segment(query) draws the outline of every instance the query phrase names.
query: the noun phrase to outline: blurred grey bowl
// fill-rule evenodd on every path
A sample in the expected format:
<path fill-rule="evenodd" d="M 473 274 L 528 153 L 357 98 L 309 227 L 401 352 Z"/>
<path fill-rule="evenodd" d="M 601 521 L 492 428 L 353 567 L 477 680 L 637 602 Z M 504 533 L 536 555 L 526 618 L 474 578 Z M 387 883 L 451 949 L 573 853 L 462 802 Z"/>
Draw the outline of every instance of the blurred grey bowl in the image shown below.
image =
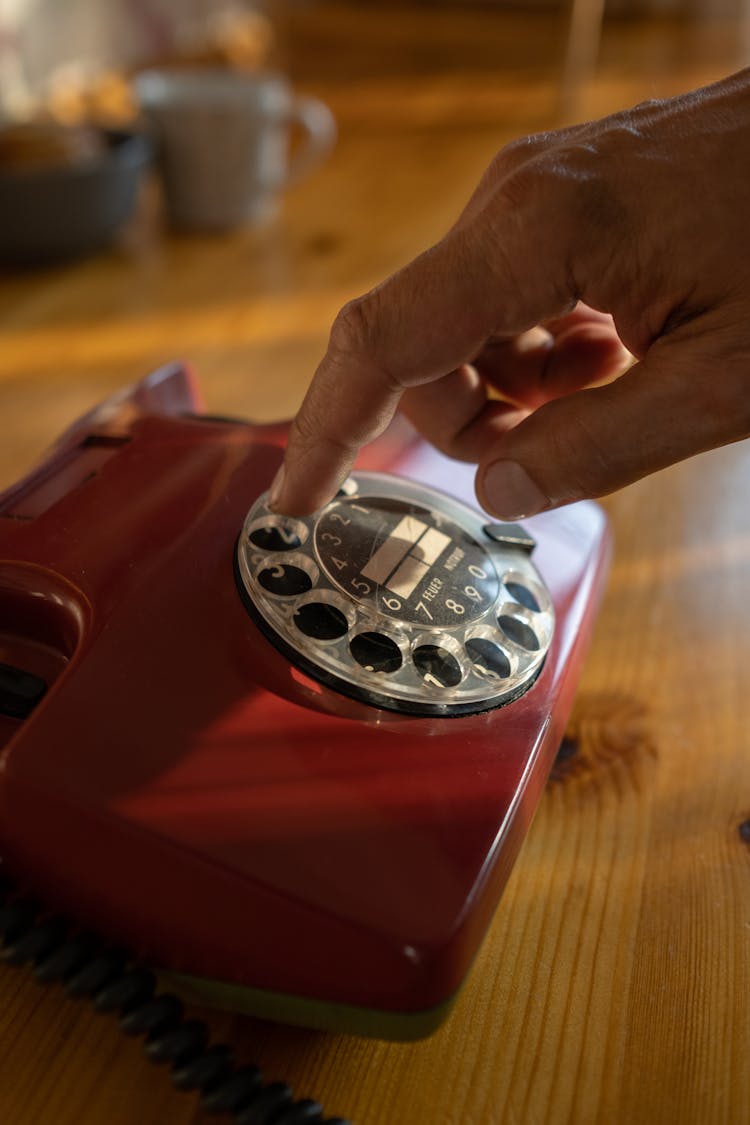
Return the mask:
<path fill-rule="evenodd" d="M 150 160 L 152 147 L 141 133 L 109 130 L 104 132 L 106 144 L 101 154 L 77 164 L 0 170 L 0 265 L 32 265 L 53 263 L 83 256 L 104 246 L 133 213 L 141 177 Z"/>

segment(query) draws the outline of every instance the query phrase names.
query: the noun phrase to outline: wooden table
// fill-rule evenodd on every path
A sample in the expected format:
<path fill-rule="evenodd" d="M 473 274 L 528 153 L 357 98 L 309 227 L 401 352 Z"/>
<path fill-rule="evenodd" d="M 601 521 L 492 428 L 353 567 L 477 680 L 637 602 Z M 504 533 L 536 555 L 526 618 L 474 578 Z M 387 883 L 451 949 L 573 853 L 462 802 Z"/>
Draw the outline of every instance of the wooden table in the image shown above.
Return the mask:
<path fill-rule="evenodd" d="M 238 1055 L 360 1125 L 674 1125 L 739 1125 L 750 1120 L 750 853 L 738 828 L 750 818 L 750 511 L 750 445 L 741 444 L 669 470 L 606 501 L 616 534 L 615 562 L 571 727 L 578 748 L 550 783 L 485 945 L 449 1022 L 427 1042 L 401 1046 L 296 1030 L 223 1015 L 209 1016 L 213 1031 L 235 1044 Z M 294 411 L 339 305 L 441 235 L 494 150 L 510 136 L 554 124 L 561 42 L 554 18 L 415 10 L 390 21 L 380 11 L 325 8 L 297 12 L 287 28 L 288 64 L 302 86 L 328 99 L 340 122 L 340 146 L 325 168 L 289 195 L 281 218 L 265 230 L 212 239 L 158 237 L 147 219 L 114 251 L 77 266 L 0 279 L 0 393 L 4 430 L 0 453 L 0 485 L 16 477 L 65 423 L 104 394 L 176 355 L 196 364 L 211 410 L 268 419 Z M 201 1120 L 192 1097 L 178 1093 L 111 1021 L 10 967 L 0 970 L 0 1119 L 4 1125 L 169 1125 Z M 599 75 L 587 94 L 592 114 L 717 76 L 737 64 L 733 31 L 630 24 L 607 31 Z"/>

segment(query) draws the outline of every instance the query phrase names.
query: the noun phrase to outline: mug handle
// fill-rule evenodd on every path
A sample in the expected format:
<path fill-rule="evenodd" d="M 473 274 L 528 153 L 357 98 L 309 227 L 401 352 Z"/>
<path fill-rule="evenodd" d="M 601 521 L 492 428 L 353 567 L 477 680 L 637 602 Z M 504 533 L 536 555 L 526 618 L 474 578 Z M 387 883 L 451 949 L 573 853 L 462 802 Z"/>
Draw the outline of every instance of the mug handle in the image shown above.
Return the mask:
<path fill-rule="evenodd" d="M 316 98 L 305 96 L 298 96 L 294 100 L 289 113 L 289 121 L 301 126 L 306 136 L 301 148 L 292 156 L 285 183 L 290 186 L 300 181 L 329 154 L 335 143 L 337 132 L 335 120 L 328 106 Z"/>

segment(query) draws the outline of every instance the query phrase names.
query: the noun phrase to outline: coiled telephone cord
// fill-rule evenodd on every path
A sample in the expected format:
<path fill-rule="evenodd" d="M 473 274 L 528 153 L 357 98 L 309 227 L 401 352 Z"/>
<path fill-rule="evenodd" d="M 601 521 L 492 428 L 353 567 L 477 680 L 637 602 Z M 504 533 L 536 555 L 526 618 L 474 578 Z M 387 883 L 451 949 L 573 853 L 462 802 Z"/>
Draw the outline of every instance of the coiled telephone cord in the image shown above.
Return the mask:
<path fill-rule="evenodd" d="M 236 1067 L 230 1046 L 222 1043 L 210 1045 L 208 1028 L 202 1021 L 185 1018 L 180 998 L 164 991 L 157 994 L 155 973 L 130 961 L 124 953 L 107 946 L 90 934 L 72 931 L 62 917 L 44 914 L 36 902 L 20 894 L 0 875 L 0 959 L 11 965 L 32 965 L 36 978 L 43 983 L 59 982 L 71 997 L 88 998 L 98 1012 L 116 1014 L 123 1031 L 130 1036 L 145 1036 L 144 1049 L 151 1062 L 170 1065 L 172 1082 L 178 1090 L 198 1092 L 202 1109 L 209 1114 L 230 1114 L 235 1125 L 350 1125 L 342 1117 L 325 1118 L 322 1106 L 310 1099 L 295 1100 L 289 1086 L 281 1082 L 264 1083 L 260 1068 L 251 1064 Z"/>

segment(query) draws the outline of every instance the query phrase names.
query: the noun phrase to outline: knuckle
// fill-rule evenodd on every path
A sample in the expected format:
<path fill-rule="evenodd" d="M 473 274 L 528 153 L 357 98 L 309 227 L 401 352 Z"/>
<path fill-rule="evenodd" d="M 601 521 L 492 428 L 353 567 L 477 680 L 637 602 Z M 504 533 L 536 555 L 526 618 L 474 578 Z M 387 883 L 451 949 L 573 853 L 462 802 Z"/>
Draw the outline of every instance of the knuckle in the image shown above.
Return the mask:
<path fill-rule="evenodd" d="M 490 263 L 497 262 L 501 280 L 509 280 L 508 291 L 516 295 L 519 312 L 533 304 L 561 311 L 580 296 L 574 266 L 579 254 L 581 236 L 580 199 L 569 168 L 564 159 L 551 152 L 545 152 L 514 170 L 498 187 L 485 213 L 483 234 L 491 248 Z M 544 247 L 541 257 L 553 267 L 543 270 L 540 261 L 529 260 L 529 249 L 535 246 Z"/>
<path fill-rule="evenodd" d="M 518 169 L 504 187 L 517 203 L 548 212 L 552 211 L 557 219 L 574 225 L 576 236 L 580 236 L 586 224 L 594 223 L 598 230 L 610 228 L 613 222 L 619 225 L 623 211 L 611 166 L 612 161 L 599 145 L 582 138 L 541 154 L 532 161 Z"/>
<path fill-rule="evenodd" d="M 497 179 L 502 178 L 525 164 L 556 143 L 557 135 L 553 132 L 543 132 L 518 138 L 504 145 L 493 158 L 489 167 L 489 171 Z"/>
<path fill-rule="evenodd" d="M 594 287 L 608 291 L 610 275 L 623 267 L 624 261 L 632 256 L 632 248 L 628 249 L 634 227 L 631 214 L 622 195 L 619 160 L 595 140 L 582 136 L 540 156 L 511 177 L 506 187 L 515 206 L 524 208 L 535 231 L 541 231 L 552 252 L 564 266 L 569 290 L 581 298 Z"/>
<path fill-rule="evenodd" d="M 345 304 L 335 318 L 331 332 L 331 346 L 337 353 L 349 356 L 354 355 L 368 355 L 372 354 L 377 333 L 375 329 L 376 315 L 373 307 L 375 300 L 371 293 L 353 299 Z"/>
<path fill-rule="evenodd" d="M 314 411 L 298 414 L 291 424 L 287 449 L 293 451 L 292 458 L 298 473 L 303 476 L 309 472 L 314 472 L 316 463 L 320 461 L 321 455 L 328 455 L 337 459 L 350 457 L 352 450 L 352 443 L 346 440 L 345 436 L 332 433 L 326 429 L 327 419 Z"/>
<path fill-rule="evenodd" d="M 317 410 L 312 406 L 308 406 L 305 410 L 299 411 L 291 423 L 288 435 L 288 447 L 298 460 L 303 459 L 307 451 L 318 446 L 320 442 L 321 428 L 321 419 Z"/>
<path fill-rule="evenodd" d="M 294 442 L 295 447 L 311 445 L 316 441 L 319 430 L 319 421 L 318 412 L 313 404 L 308 404 L 305 409 L 298 411 L 291 423 L 289 429 L 289 440 Z"/>
<path fill-rule="evenodd" d="M 642 119 L 651 118 L 655 115 L 660 115 L 665 109 L 669 109 L 670 103 L 668 99 L 653 97 L 642 100 L 629 110 L 624 111 L 619 117 L 626 120 L 634 122 L 638 122 Z"/>
<path fill-rule="evenodd" d="M 329 350 L 332 364 L 338 369 L 358 365 L 366 365 L 371 374 L 381 382 L 388 392 L 402 393 L 405 385 L 399 376 L 398 347 L 398 333 L 394 331 L 394 311 L 397 319 L 399 310 L 393 308 L 393 298 L 389 302 L 381 292 L 382 286 L 346 303 L 336 317 L 331 331 Z"/>

